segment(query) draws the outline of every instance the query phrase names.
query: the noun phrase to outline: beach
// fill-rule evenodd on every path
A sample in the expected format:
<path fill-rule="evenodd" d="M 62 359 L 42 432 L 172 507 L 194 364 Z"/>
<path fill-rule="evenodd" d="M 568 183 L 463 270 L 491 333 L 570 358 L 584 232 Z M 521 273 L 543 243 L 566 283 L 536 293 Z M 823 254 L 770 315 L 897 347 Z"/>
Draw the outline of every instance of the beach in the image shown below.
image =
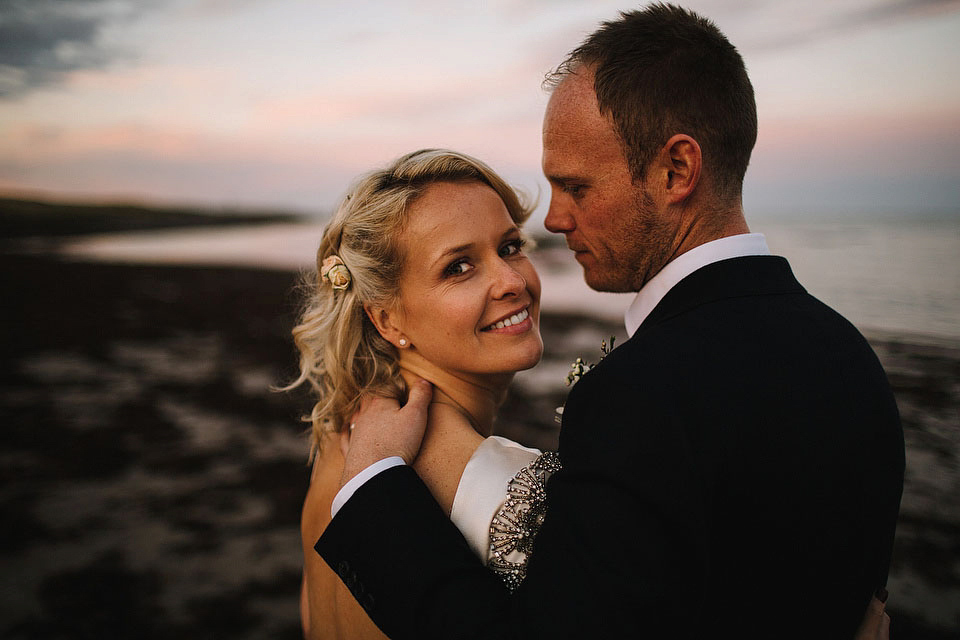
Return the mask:
<path fill-rule="evenodd" d="M 300 421 L 311 405 L 304 393 L 271 390 L 293 378 L 297 360 L 290 336 L 298 304 L 296 271 L 283 265 L 264 268 L 206 265 L 158 265 L 87 261 L 77 257 L 9 252 L 1 254 L 4 340 L 0 408 L 3 418 L 1 510 L 5 526 L 0 562 L 0 635 L 5 638 L 299 638 L 298 599 L 301 559 L 298 516 L 308 480 L 306 424 Z M 956 638 L 960 627 L 960 343 L 930 335 L 877 331 L 866 333 L 888 372 L 903 418 L 907 450 L 906 482 L 889 583 L 894 638 Z M 545 359 L 536 369 L 519 374 L 496 428 L 497 433 L 543 449 L 556 448 L 558 426 L 552 416 L 565 397 L 564 375 L 575 357 L 596 361 L 601 339 L 626 337 L 616 313 L 584 314 L 553 305 L 542 315 Z M 785 610 L 816 607 L 816 594 L 784 594 Z"/>

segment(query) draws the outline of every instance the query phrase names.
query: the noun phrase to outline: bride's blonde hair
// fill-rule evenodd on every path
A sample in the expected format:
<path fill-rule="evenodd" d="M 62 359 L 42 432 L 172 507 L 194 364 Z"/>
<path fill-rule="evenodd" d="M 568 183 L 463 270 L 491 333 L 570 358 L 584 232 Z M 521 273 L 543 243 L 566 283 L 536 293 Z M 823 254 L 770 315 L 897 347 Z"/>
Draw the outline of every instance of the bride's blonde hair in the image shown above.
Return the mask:
<path fill-rule="evenodd" d="M 317 255 L 317 271 L 306 274 L 303 284 L 306 296 L 299 323 L 293 330 L 295 343 L 300 352 L 300 375 L 287 389 L 309 382 L 318 398 L 310 415 L 314 449 L 318 448 L 325 433 L 341 431 L 365 394 L 373 393 L 405 400 L 406 389 L 399 372 L 396 349 L 379 334 L 364 312 L 363 303 L 389 308 L 398 302 L 404 258 L 400 250 L 399 237 L 404 227 L 408 208 L 435 182 L 481 182 L 497 192 L 514 222 L 520 226 L 529 216 L 533 208 L 486 164 L 467 155 L 447 150 L 425 149 L 404 155 L 388 167 L 363 176 L 347 194 L 323 232 Z M 336 289 L 330 284 L 335 280 L 342 284 L 342 278 L 323 278 L 322 264 L 332 256 L 338 256 L 349 273 L 349 285 L 343 289 Z"/>

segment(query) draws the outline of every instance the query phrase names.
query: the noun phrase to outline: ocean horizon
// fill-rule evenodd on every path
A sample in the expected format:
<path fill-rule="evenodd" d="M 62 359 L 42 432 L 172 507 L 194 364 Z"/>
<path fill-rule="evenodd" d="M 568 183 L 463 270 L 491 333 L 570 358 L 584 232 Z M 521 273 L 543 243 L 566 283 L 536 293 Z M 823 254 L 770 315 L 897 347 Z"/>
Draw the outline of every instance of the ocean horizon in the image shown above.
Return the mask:
<path fill-rule="evenodd" d="M 762 217 L 751 220 L 751 231 L 765 234 L 772 253 L 787 257 L 799 281 L 815 296 L 841 313 L 864 332 L 884 332 L 960 344 L 960 216 L 816 216 L 808 218 Z M 236 266 L 300 270 L 312 268 L 323 221 L 247 227 L 220 227 L 114 233 L 72 238 L 60 246 L 61 253 L 72 258 L 127 263 Z M 581 270 L 559 237 L 545 235 L 537 222 L 531 222 L 532 234 L 541 246 L 530 253 L 543 281 L 543 307 L 545 311 L 582 313 L 608 319 L 621 318 L 633 295 L 592 292 L 583 282 Z"/>

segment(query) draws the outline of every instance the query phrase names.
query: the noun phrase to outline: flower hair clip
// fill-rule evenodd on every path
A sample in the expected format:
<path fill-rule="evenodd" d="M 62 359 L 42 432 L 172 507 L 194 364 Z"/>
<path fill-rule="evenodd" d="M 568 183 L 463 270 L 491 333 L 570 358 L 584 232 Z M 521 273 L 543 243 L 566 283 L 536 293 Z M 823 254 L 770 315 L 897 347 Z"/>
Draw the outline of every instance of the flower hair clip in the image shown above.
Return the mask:
<path fill-rule="evenodd" d="M 322 263 L 320 272 L 321 278 L 326 279 L 330 284 L 334 290 L 344 290 L 349 287 L 351 280 L 351 274 L 339 256 L 333 254 L 324 259 Z"/>

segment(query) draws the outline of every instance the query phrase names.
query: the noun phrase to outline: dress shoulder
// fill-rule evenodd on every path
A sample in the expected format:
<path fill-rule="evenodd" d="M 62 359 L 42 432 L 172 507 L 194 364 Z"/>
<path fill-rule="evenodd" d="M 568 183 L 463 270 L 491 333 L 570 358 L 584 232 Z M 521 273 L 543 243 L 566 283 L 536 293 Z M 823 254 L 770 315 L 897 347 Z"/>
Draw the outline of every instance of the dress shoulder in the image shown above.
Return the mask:
<path fill-rule="evenodd" d="M 490 557 L 488 567 L 500 576 L 511 591 L 515 590 L 525 578 L 527 562 L 532 551 L 533 542 L 544 521 L 547 509 L 546 496 L 546 483 L 550 475 L 561 469 L 560 456 L 555 452 L 547 452 L 542 454 L 518 472 L 508 483 L 506 500 L 491 522 L 489 531 L 490 543 Z"/>

